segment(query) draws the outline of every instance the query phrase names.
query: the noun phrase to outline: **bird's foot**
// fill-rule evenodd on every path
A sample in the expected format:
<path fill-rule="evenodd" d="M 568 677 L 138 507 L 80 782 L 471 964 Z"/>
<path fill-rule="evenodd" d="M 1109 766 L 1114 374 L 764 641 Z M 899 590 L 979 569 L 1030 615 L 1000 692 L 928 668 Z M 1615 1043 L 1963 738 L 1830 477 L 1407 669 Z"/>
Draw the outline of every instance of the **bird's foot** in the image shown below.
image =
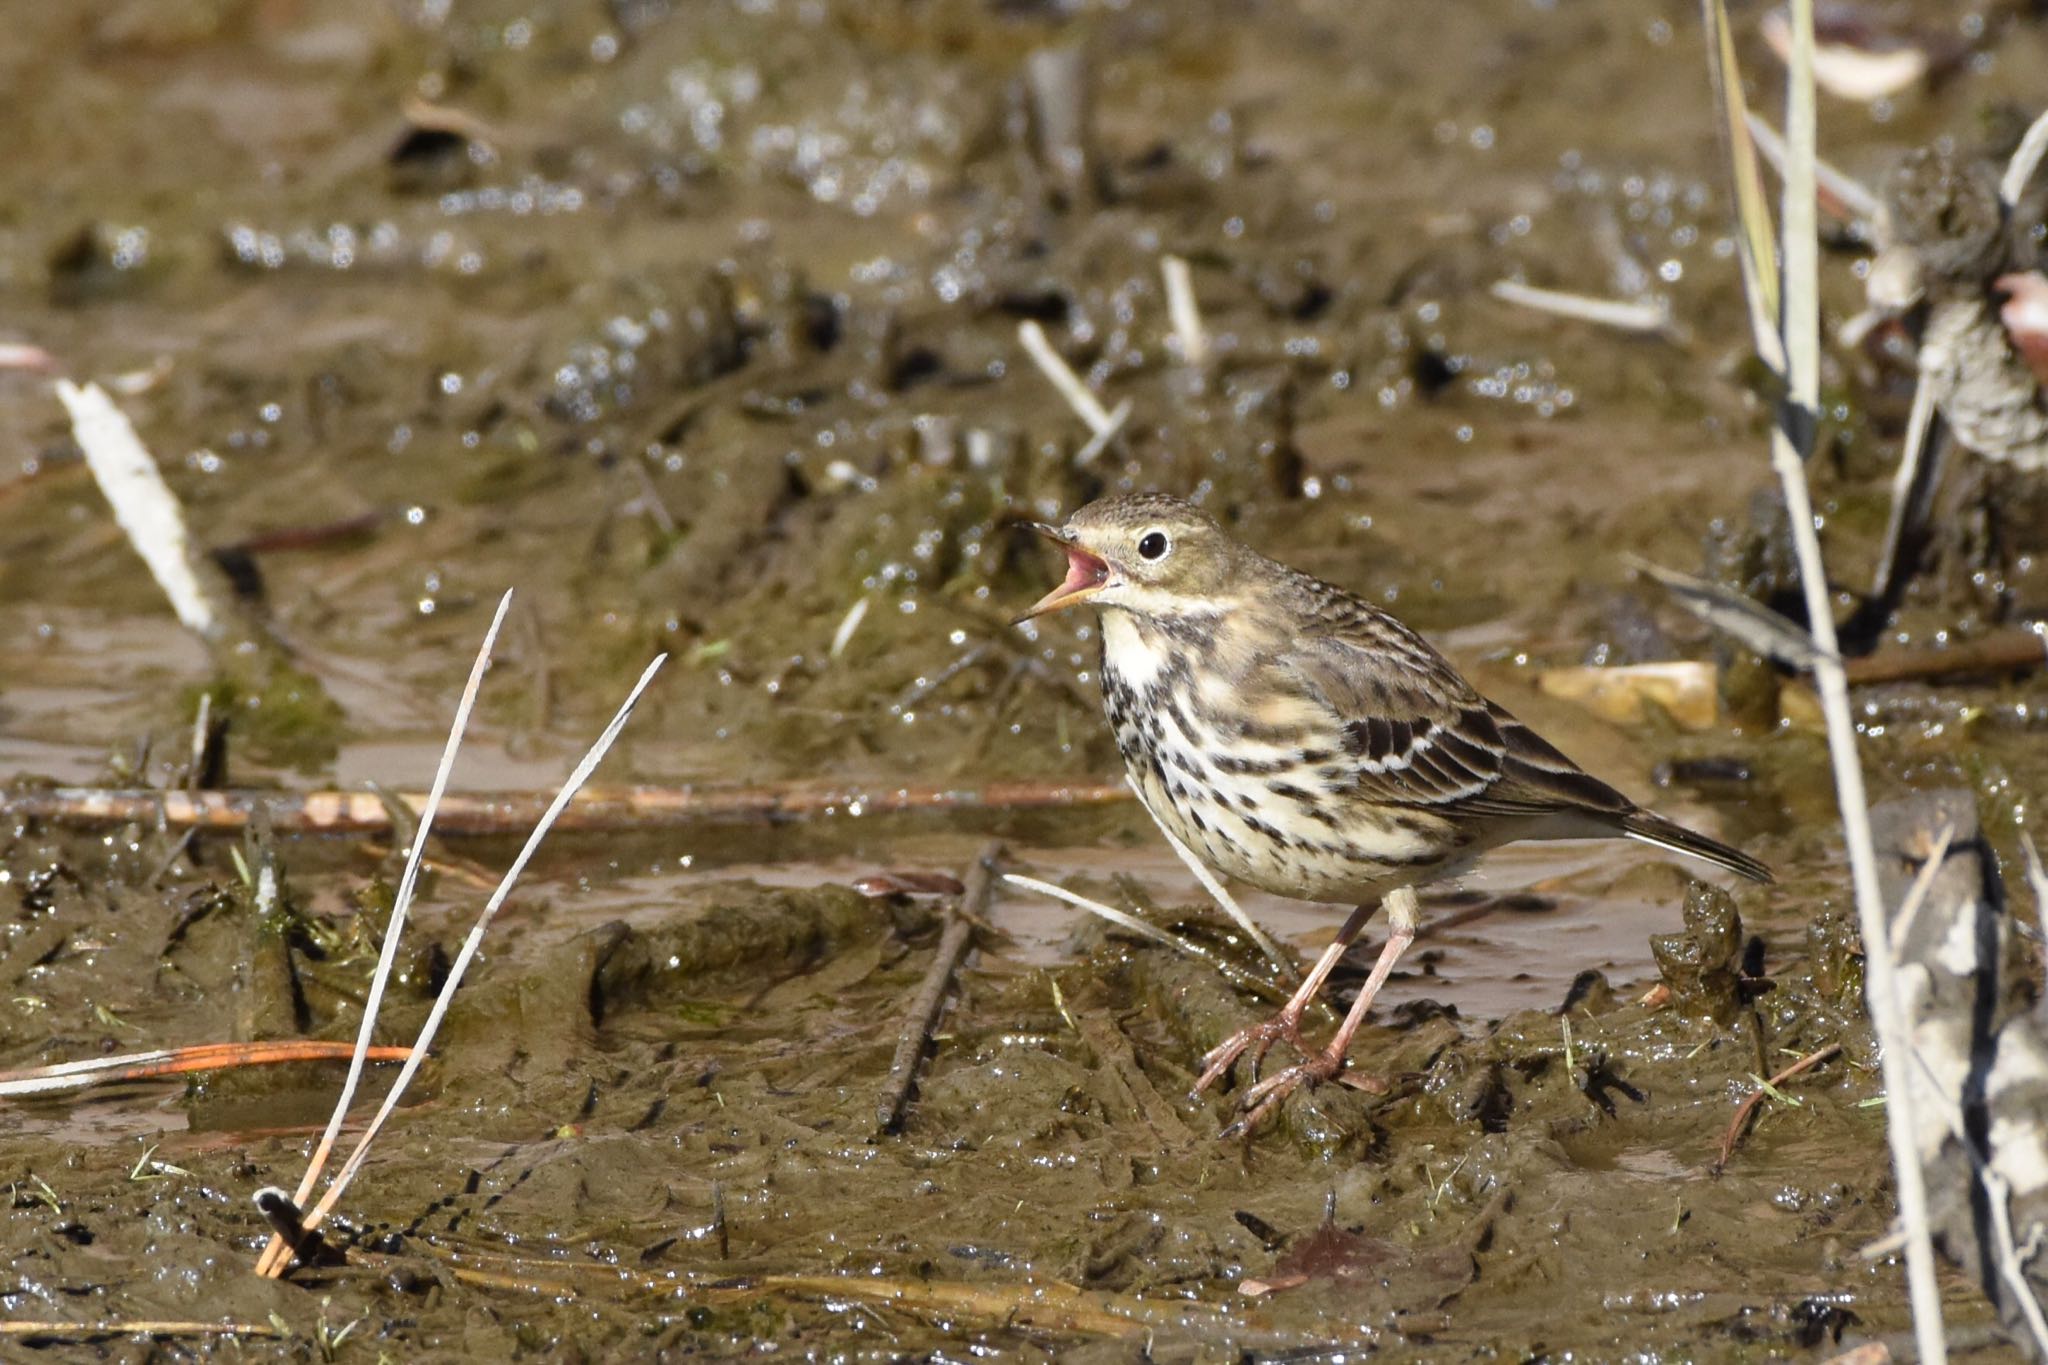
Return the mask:
<path fill-rule="evenodd" d="M 1345 1059 L 1341 1052 L 1324 1049 L 1316 1052 L 1302 1061 L 1260 1081 L 1245 1092 L 1240 1101 L 1240 1115 L 1218 1137 L 1226 1139 L 1244 1135 L 1252 1131 L 1296 1090 L 1305 1085 L 1312 1087 L 1334 1078 L 1342 1084 L 1373 1094 L 1386 1094 L 1391 1088 L 1391 1083 L 1386 1077 L 1364 1074 L 1344 1074 Z"/>
<path fill-rule="evenodd" d="M 1300 1035 L 1300 1016 L 1284 1009 L 1272 1018 L 1241 1030 L 1227 1038 L 1203 1057 L 1204 1069 L 1190 1093 L 1197 1097 L 1228 1073 L 1239 1057 L 1253 1048 L 1253 1067 L 1257 1069 L 1274 1043 L 1283 1040 L 1304 1051 Z"/>

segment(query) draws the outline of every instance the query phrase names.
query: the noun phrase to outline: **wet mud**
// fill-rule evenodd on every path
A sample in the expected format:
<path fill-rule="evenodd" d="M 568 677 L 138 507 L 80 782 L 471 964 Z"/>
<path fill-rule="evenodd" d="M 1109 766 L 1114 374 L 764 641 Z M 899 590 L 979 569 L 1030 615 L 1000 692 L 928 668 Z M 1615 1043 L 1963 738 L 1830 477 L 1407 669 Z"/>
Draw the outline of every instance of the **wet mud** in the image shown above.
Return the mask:
<path fill-rule="evenodd" d="M 1123 487 L 1196 493 L 1246 540 L 1392 607 L 1585 767 L 1772 863 L 1778 885 L 1721 889 L 1632 846 L 1517 847 L 1425 900 L 1425 929 L 1352 1054 L 1387 1090 L 1325 1085 L 1249 1138 L 1221 1139 L 1236 1092 L 1187 1097 L 1205 1049 L 1266 1012 L 1277 988 L 1133 809 L 862 816 L 556 838 L 506 906 L 409 1102 L 327 1232 L 330 1254 L 277 1283 L 249 1273 L 268 1233 L 249 1196 L 296 1180 L 341 1074 L 308 1062 L 0 1110 L 0 1317 L 66 1324 L 232 1319 L 278 1335 L 231 1340 L 66 1331 L 0 1343 L 35 1358 L 997 1358 L 1818 1359 L 1864 1340 L 1908 1341 L 1898 1260 L 1860 1254 L 1890 1227 L 1882 1108 L 1824 741 L 1798 685 L 1726 650 L 1630 566 L 1630 556 L 1760 584 L 1770 476 L 1696 10 L 1686 4 L 977 4 L 162 0 L 17 9 L 0 44 L 14 127 L 0 173 L 0 332 L 111 388 L 289 667 L 234 679 L 176 624 L 105 511 L 41 373 L 0 369 L 0 782 L 182 785 L 199 693 L 228 717 L 222 780 L 233 786 L 420 788 L 497 594 L 520 591 L 456 784 L 482 790 L 552 786 L 655 650 L 674 656 L 603 775 L 636 782 L 1114 777 L 1086 619 L 1006 624 L 1051 582 L 1044 550 L 1009 527 Z M 0 817 L 0 1065 L 23 1066 L 183 1043 L 354 1035 L 398 865 L 388 842 L 76 828 Z M 1966 787 L 2006 858 L 2047 779 L 2038 676 L 1860 689 L 1873 790 Z M 1945 79 L 1876 105 L 1825 103 L 1823 154 L 1872 182 L 1907 149 L 2039 96 L 2048 32 L 2013 8 L 1925 5 L 1904 17 L 1970 49 Z M 1012 867 L 1131 908 L 1236 965 L 1236 976 L 999 885 L 897 1123 L 877 1125 L 892 1060 L 951 913 L 942 897 L 852 889 L 891 869 L 965 876 L 990 838 Z M 1863 582 L 1882 529 L 1903 401 L 1837 356 L 1815 496 L 1842 582 Z M 512 842 L 440 845 L 379 1036 L 409 1037 Z M 2034 546 L 1922 585 L 1885 638 L 1907 646 L 1966 640 L 2048 608 Z M 1621 724 L 1544 691 L 1546 669 L 1676 659 L 1712 661 L 1722 705 L 1703 727 L 1656 706 Z M 1639 338 L 1515 308 L 1487 291 L 1500 278 L 1592 294 L 1665 296 L 1683 335 Z M 1033 320 L 1129 424 L 1085 466 L 1089 433 L 1017 345 Z M 1199 372 L 1178 359 L 1160 276 L 1164 253 L 1187 258 L 1214 354 Z M 1304 955 L 1330 940 L 1341 909 L 1246 901 Z M 1949 1322 L 1998 1356 L 1989 1311 L 1954 1273 Z M 1774 110 L 1779 69 L 1740 10 L 1753 101 Z M 1726 1155 L 1735 1109 L 1769 1075 L 1839 1048 L 1779 1086 Z M 1861 307 L 1852 249 L 1825 262 L 1831 317 Z M 269 854 L 287 893 L 260 915 L 246 870 Z M 1376 950 L 1371 934 L 1336 979 L 1347 1001 Z"/>

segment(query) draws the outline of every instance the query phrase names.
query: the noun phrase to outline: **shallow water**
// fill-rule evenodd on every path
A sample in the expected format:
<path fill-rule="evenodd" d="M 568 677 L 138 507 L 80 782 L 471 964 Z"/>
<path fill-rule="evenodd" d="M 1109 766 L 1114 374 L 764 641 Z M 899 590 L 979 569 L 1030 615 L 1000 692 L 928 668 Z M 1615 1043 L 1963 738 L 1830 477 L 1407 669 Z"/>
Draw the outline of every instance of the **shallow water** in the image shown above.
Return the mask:
<path fill-rule="evenodd" d="M 22 6 L 0 38 L 0 79 L 22 113 L 0 172 L 0 332 L 114 388 L 210 547 L 367 517 L 295 548 L 257 550 L 262 618 L 340 712 L 235 705 L 230 783 L 418 790 L 497 593 L 520 590 L 457 785 L 532 790 L 556 781 L 654 650 L 674 659 L 601 777 L 607 783 L 1114 776 L 1085 619 L 1007 627 L 1052 571 L 1005 523 L 1126 486 L 1198 492 L 1248 540 L 1392 606 L 1565 751 L 1657 808 L 1764 856 L 1781 884 L 1737 893 L 1766 976 L 1730 1023 L 1632 1004 L 1659 976 L 1649 937 L 1681 929 L 1682 871 L 1632 846 L 1505 849 L 1429 907 L 1427 932 L 1359 1043 L 1360 1062 L 1404 1078 L 1387 1098 L 1326 1086 L 1251 1143 L 1215 1141 L 1229 1098 L 1183 1099 L 1201 1051 L 1263 1008 L 1213 974 L 1007 888 L 996 897 L 901 1133 L 874 1134 L 876 1095 L 936 938 L 930 907 L 860 901 L 844 885 L 877 868 L 962 871 L 991 836 L 1015 864 L 1220 942 L 1220 922 L 1135 809 L 866 818 L 557 839 L 507 908 L 410 1105 L 346 1203 L 350 1265 L 257 1282 L 255 1188 L 294 1182 L 339 1070 L 303 1065 L 15 1109 L 0 1138 L 14 1319 L 279 1318 L 297 1344 L 181 1342 L 163 1353 L 309 1352 L 353 1321 L 334 1358 L 726 1352 L 1217 1357 L 1372 1347 L 1409 1356 L 1760 1358 L 1894 1334 L 1905 1326 L 1897 1264 L 1857 1258 L 1891 1217 L 1868 1039 L 1850 1001 L 1814 978 L 1806 926 L 1848 902 L 1824 753 L 1814 731 L 1746 698 L 1703 731 L 1611 723 L 1536 690 L 1544 667 L 1716 650 L 1626 564 L 1630 554 L 1693 570 L 1770 483 L 1695 11 L 1630 3 L 887 5 L 862 0 L 348 5 L 336 0 L 141 0 L 107 7 Z M 365 841 L 293 839 L 279 850 L 302 920 L 256 924 L 224 838 L 65 830 L 0 822 L 0 1062 L 14 1065 L 232 1037 L 352 1035 L 375 942 L 354 897 L 393 866 Z M 0 370 L 0 780 L 120 784 L 177 778 L 209 652 L 177 629 L 84 474 L 44 375 Z M 1969 784 L 2004 849 L 2044 783 L 2036 681 L 1871 693 L 1867 762 L 1876 793 Z M 1827 102 L 1824 152 L 1860 176 L 2004 98 L 2038 101 L 2045 32 L 2002 11 L 1921 4 L 1907 17 L 1976 38 L 1974 60 L 1881 109 Z M 1900 415 L 1897 397 L 1832 356 L 1835 429 L 1815 481 L 1841 583 L 1865 580 Z M 1097 185 L 1033 164 L 1019 75 L 1030 52 L 1071 41 L 1094 52 Z M 1486 293 L 1500 277 L 1607 296 L 1653 282 L 1688 336 L 1651 342 L 1511 308 Z M 1028 315 L 1132 421 L 1093 469 L 1072 466 L 1087 434 L 1014 341 Z M 1706 1174 L 1748 1078 L 1836 1040 L 1847 1050 L 1768 1112 L 1720 1180 Z M 1157 264 L 1162 251 L 1187 256 L 1218 358 L 1204 386 L 1173 361 Z M 483 893 L 453 870 L 433 877 L 415 934 L 451 952 Z M 1929 589 L 1899 621 L 1903 639 L 1983 625 L 1981 597 Z M 1245 904 L 1303 953 L 1328 941 L 1341 912 L 1249 896 Z M 434 954 L 408 948 L 389 1037 L 422 1018 Z M 1752 779 L 1657 786 L 1660 764 L 1726 757 Z M 408 133 L 408 98 L 458 112 L 480 139 Z M 2002 566 L 2012 615 L 2048 606 L 2034 557 Z M 1743 12 L 1743 60 L 1766 110 L 1779 73 Z M 1858 306 L 1851 256 L 1828 257 L 1830 319 Z M 1237 1287 L 1307 1265 L 1308 1282 L 1257 1299 Z M 496 838 L 449 850 L 495 870 L 513 850 Z M 1969 1329 L 1985 1312 L 1958 1276 L 1951 1319 Z"/>

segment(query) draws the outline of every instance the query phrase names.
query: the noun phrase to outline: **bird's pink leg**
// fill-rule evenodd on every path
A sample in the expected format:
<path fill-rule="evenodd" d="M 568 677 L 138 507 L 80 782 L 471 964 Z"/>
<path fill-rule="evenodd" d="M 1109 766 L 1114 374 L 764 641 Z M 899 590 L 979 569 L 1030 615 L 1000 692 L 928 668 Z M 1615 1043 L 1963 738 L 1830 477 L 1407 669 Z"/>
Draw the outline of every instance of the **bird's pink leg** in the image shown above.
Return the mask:
<path fill-rule="evenodd" d="M 1389 936 L 1366 983 L 1327 1046 L 1302 1062 L 1265 1079 L 1247 1091 L 1241 1102 L 1246 1112 L 1225 1134 L 1248 1131 L 1304 1083 L 1316 1084 L 1336 1076 L 1343 1068 L 1348 1046 L 1399 958 L 1413 941 L 1418 925 L 1418 904 L 1413 889 L 1403 886 L 1385 897 L 1389 918 Z M 1385 1089 L 1383 1081 L 1376 1088 Z"/>
<path fill-rule="evenodd" d="M 1192 1090 L 1197 1096 L 1227 1073 L 1240 1055 L 1255 1046 L 1254 1066 L 1262 1060 L 1274 1042 L 1283 1039 L 1300 1047 L 1300 1020 L 1339 961 L 1361 933 L 1376 905 L 1358 906 L 1345 921 L 1333 943 L 1325 949 L 1299 987 L 1273 1018 L 1236 1032 L 1203 1057 L 1205 1069 Z"/>

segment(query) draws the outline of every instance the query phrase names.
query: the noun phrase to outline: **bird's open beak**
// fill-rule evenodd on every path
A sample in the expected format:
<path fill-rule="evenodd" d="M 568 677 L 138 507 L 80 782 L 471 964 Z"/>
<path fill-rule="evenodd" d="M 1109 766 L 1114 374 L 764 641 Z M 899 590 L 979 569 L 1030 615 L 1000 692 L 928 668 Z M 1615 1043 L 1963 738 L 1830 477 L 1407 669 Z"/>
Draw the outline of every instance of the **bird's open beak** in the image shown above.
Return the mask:
<path fill-rule="evenodd" d="M 1103 558 L 1080 546 L 1056 527 L 1039 523 L 1029 523 L 1030 529 L 1061 547 L 1068 556 L 1068 571 L 1064 581 L 1015 619 L 1012 624 L 1020 624 L 1027 620 L 1086 601 L 1106 586 L 1110 575 L 1110 566 Z"/>

